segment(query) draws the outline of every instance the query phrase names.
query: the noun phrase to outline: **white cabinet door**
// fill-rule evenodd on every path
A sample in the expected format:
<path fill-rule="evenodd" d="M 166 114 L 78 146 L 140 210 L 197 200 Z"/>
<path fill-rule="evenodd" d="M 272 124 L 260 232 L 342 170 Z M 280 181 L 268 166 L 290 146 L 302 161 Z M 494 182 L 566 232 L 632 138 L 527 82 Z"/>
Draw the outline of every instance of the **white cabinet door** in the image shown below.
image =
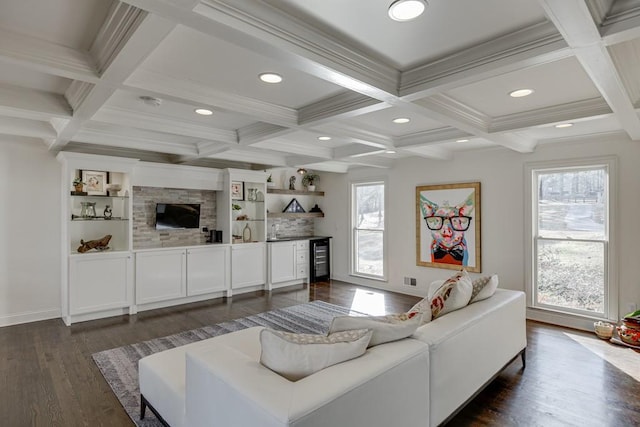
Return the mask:
<path fill-rule="evenodd" d="M 117 308 L 127 307 L 132 304 L 131 280 L 132 276 L 131 255 L 127 253 L 117 253 L 113 254 L 86 254 L 69 257 L 69 311 L 71 315 L 88 313 Z"/>
<path fill-rule="evenodd" d="M 278 243 L 270 243 L 270 283 L 279 283 L 289 281 L 296 279 L 296 242 L 280 242 Z"/>
<path fill-rule="evenodd" d="M 177 298 L 186 297 L 186 252 L 183 248 L 179 250 L 162 250 L 136 253 L 136 303 L 141 304 L 154 302 Z"/>
<path fill-rule="evenodd" d="M 245 287 L 265 284 L 266 274 L 266 264 L 265 243 L 255 243 L 253 244 L 232 245 L 232 289 L 236 289 Z"/>
<path fill-rule="evenodd" d="M 200 248 L 187 249 L 187 295 L 191 296 L 227 290 L 230 276 L 229 265 L 229 248 L 226 246 L 211 246 Z"/>

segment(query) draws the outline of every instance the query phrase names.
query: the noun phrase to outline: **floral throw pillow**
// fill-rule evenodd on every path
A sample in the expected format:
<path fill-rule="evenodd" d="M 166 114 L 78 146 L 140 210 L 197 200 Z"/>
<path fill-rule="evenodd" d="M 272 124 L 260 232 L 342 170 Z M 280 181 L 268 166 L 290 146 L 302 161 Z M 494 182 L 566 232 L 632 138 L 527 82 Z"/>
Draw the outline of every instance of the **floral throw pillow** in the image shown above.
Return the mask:
<path fill-rule="evenodd" d="M 445 281 L 436 288 L 433 294 L 419 302 L 406 313 L 410 316 L 422 313 L 422 324 L 427 323 L 431 320 L 450 312 L 461 308 L 467 305 L 470 300 L 473 287 L 471 280 L 466 270 L 462 270 Z"/>

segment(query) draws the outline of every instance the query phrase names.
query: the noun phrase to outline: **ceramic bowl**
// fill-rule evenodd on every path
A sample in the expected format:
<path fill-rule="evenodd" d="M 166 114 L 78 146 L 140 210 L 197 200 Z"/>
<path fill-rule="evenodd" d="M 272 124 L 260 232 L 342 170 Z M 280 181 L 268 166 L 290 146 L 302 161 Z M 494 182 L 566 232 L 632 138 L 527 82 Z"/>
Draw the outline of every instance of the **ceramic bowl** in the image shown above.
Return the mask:
<path fill-rule="evenodd" d="M 635 346 L 640 346 L 640 330 L 630 329 L 623 325 L 617 327 L 618 335 L 622 341 L 628 344 Z"/>
<path fill-rule="evenodd" d="M 610 323 L 606 322 L 600 322 L 600 321 L 594 323 L 594 329 L 597 336 L 602 339 L 609 339 L 613 336 L 614 325 Z"/>

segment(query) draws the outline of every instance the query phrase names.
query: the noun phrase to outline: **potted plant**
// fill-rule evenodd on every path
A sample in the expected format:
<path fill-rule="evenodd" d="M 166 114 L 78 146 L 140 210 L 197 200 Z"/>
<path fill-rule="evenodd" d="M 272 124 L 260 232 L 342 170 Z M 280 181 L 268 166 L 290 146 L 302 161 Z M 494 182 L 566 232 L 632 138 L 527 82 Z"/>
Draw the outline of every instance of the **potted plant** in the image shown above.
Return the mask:
<path fill-rule="evenodd" d="M 302 182 L 303 186 L 310 191 L 315 191 L 316 183 L 320 179 L 319 175 L 315 174 L 311 172 L 309 172 L 304 175 L 303 174 Z"/>
<path fill-rule="evenodd" d="M 232 204 L 232 207 L 234 219 L 237 219 L 242 213 L 242 206 L 238 204 Z"/>
<path fill-rule="evenodd" d="M 82 191 L 83 193 L 83 186 L 86 184 L 78 177 L 77 177 L 73 180 L 72 185 L 74 186 L 75 192 L 81 193 Z"/>

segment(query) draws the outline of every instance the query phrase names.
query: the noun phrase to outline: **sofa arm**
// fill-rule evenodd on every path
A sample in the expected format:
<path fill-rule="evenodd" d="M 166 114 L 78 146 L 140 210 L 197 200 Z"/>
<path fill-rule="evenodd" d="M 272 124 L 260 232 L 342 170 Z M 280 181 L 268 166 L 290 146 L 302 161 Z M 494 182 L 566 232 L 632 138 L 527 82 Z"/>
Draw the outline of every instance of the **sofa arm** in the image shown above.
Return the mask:
<path fill-rule="evenodd" d="M 323 425 L 374 426 L 389 426 L 399 422 L 419 425 L 428 419 L 429 384 L 428 380 L 429 364 L 427 347 L 419 341 L 407 339 L 370 348 L 362 357 L 332 366 L 296 382 L 291 382 L 263 366 L 256 358 L 224 343 L 216 346 L 205 353 L 186 353 L 186 406 L 187 426 L 318 426 Z"/>

